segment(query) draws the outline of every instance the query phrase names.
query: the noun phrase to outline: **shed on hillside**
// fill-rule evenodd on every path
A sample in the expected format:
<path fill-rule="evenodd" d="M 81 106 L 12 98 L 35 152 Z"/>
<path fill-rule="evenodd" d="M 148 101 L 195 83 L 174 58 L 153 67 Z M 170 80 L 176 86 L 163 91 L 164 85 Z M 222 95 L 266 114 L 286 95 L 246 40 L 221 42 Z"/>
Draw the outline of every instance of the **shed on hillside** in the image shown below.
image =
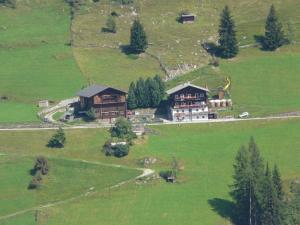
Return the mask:
<path fill-rule="evenodd" d="M 179 22 L 184 24 L 185 23 L 193 23 L 195 20 L 196 16 L 193 14 L 181 14 L 179 20 Z"/>

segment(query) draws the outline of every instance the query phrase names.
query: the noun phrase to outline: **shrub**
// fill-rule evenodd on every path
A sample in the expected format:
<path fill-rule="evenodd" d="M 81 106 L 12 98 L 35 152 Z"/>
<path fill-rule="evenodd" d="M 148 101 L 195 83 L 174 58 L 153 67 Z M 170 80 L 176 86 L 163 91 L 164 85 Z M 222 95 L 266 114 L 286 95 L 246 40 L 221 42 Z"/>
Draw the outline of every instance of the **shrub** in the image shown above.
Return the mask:
<path fill-rule="evenodd" d="M 56 133 L 52 136 L 47 145 L 49 147 L 56 148 L 60 148 L 64 147 L 64 144 L 66 140 L 65 134 L 62 128 L 60 127 Z"/>
<path fill-rule="evenodd" d="M 30 182 L 28 186 L 28 189 L 36 189 L 40 187 L 41 185 L 41 180 L 38 180 L 38 178 L 34 176 Z"/>
<path fill-rule="evenodd" d="M 40 171 L 41 174 L 44 175 L 48 174 L 49 169 L 48 160 L 43 156 L 39 156 L 38 158 L 37 156 L 36 162 L 34 166 L 34 170 L 37 174 Z"/>
<path fill-rule="evenodd" d="M 132 139 L 136 138 L 136 136 L 134 132 L 132 130 L 132 126 L 130 122 L 126 119 L 121 117 L 122 118 L 118 118 L 116 122 L 114 127 L 112 127 L 110 131 L 111 135 L 111 137 L 115 137 L 117 138 L 124 139 L 130 142 Z"/>
<path fill-rule="evenodd" d="M 109 142 L 106 142 L 103 149 L 106 156 L 114 156 L 120 158 L 125 156 L 128 155 L 129 151 L 129 145 L 118 144 L 114 146 L 111 146 L 111 141 L 107 141 Z"/>
<path fill-rule="evenodd" d="M 96 118 L 96 113 L 94 108 L 89 109 L 86 113 L 86 120 L 89 121 L 94 121 Z"/>

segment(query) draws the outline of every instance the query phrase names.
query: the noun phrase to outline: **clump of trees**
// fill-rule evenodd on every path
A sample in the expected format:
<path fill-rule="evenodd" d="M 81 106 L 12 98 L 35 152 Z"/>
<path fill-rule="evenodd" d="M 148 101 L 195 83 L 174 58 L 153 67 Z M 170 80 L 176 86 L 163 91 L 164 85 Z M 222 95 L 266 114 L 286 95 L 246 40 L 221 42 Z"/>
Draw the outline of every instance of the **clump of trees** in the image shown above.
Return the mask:
<path fill-rule="evenodd" d="M 28 186 L 28 189 L 35 189 L 40 188 L 43 177 L 49 173 L 49 164 L 47 159 L 43 156 L 40 156 L 36 158 L 35 164 L 32 170 L 31 171 L 32 176 L 33 176 Z"/>
<path fill-rule="evenodd" d="M 234 21 L 232 17 L 228 6 L 226 5 L 222 12 L 220 21 L 219 30 L 219 55 L 224 58 L 231 58 L 235 57 L 238 53 L 239 50 L 236 35 L 236 30 Z"/>
<path fill-rule="evenodd" d="M 53 148 L 63 148 L 66 140 L 65 134 L 63 129 L 60 127 L 57 131 L 51 138 L 48 143 L 47 146 Z"/>
<path fill-rule="evenodd" d="M 154 108 L 158 106 L 163 99 L 165 95 L 165 85 L 160 76 L 157 75 L 153 78 L 147 78 L 145 81 L 143 78 L 139 78 L 139 79 L 136 83 L 132 82 L 130 85 L 128 93 L 128 99 L 127 103 L 128 105 L 128 109 L 145 108 L 150 108 L 148 107 Z"/>
<path fill-rule="evenodd" d="M 130 44 L 130 48 L 131 52 L 135 54 L 139 54 L 145 52 L 148 46 L 148 42 L 147 38 L 146 33 L 143 26 L 137 18 L 133 23 L 132 28 L 131 26 Z"/>
<path fill-rule="evenodd" d="M 114 126 L 110 130 L 111 139 L 106 142 L 103 147 L 103 150 L 106 156 L 124 157 L 124 156 L 128 155 L 130 149 L 130 145 L 132 145 L 132 141 L 137 137 L 135 133 L 132 131 L 132 127 L 131 122 L 126 119 L 122 117 L 121 117 L 119 118 L 118 118 Z"/>
<path fill-rule="evenodd" d="M 265 29 L 265 35 L 263 39 L 263 49 L 273 51 L 280 47 L 285 43 L 288 41 L 285 38 L 283 28 L 282 30 L 282 25 L 279 20 L 274 5 L 272 5 L 266 20 Z"/>
<path fill-rule="evenodd" d="M 276 164 L 271 172 L 268 165 L 265 165 L 257 145 L 252 137 L 251 137 L 248 147 L 242 146 L 239 150 L 236 157 L 234 167 L 234 181 L 232 193 L 231 193 L 235 201 L 238 223 L 242 225 L 248 224 L 252 225 L 256 224 L 261 225 L 280 225 L 284 224 L 286 216 L 285 211 L 284 194 L 282 186 L 282 183 L 279 171 Z"/>

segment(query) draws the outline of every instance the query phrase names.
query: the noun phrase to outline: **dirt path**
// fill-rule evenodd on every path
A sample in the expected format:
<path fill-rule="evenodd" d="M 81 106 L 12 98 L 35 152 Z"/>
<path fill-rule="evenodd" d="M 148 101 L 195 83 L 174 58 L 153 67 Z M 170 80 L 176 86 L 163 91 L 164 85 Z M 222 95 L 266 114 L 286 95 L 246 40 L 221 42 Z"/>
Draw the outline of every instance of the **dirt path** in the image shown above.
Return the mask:
<path fill-rule="evenodd" d="M 142 179 L 149 176 L 153 175 L 155 172 L 154 170 L 145 168 L 133 168 L 121 165 L 115 164 L 108 164 L 99 162 L 91 161 L 76 159 L 64 159 L 67 160 L 81 162 L 89 164 L 120 168 L 129 169 L 133 169 L 137 170 L 142 171 L 142 174 L 138 175 L 138 176 L 118 183 L 100 190 L 95 190 L 95 187 L 91 187 L 86 191 L 82 193 L 79 195 L 66 199 L 37 206 L 15 212 L 7 215 L 1 216 L 0 217 L 0 221 L 3 220 L 7 219 L 29 212 L 57 206 L 65 204 L 97 193 L 103 191 L 112 190 L 122 186 L 135 180 Z M 14 154 L 10 154 L 0 153 L 1 156 L 8 155 L 12 155 Z M 25 156 L 27 155 L 22 155 Z"/>

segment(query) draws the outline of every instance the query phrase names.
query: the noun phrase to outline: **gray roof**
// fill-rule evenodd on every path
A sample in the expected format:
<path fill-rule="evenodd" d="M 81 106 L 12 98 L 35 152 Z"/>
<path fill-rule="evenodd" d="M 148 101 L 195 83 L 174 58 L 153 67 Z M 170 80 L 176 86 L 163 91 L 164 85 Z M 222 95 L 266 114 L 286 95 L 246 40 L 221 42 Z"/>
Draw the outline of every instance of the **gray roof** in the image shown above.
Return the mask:
<path fill-rule="evenodd" d="M 95 85 L 92 85 L 88 87 L 83 89 L 77 93 L 77 96 L 89 98 L 109 88 L 119 91 L 123 93 L 127 93 L 126 92 L 113 88 L 101 85 L 93 84 Z"/>
<path fill-rule="evenodd" d="M 167 94 L 169 95 L 174 93 L 185 88 L 191 86 L 189 87 L 194 87 L 194 88 L 202 90 L 206 92 L 209 92 L 209 89 L 194 85 L 189 82 L 187 83 L 185 83 L 177 86 L 173 88 L 166 91 Z"/>

